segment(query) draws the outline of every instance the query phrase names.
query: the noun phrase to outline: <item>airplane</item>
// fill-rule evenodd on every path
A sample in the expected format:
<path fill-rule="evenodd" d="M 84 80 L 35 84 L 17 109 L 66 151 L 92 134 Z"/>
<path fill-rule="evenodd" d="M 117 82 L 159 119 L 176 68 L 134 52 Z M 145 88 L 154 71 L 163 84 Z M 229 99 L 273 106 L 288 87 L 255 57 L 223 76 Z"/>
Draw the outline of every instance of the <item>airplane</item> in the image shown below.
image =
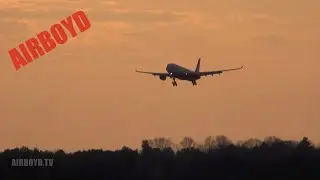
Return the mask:
<path fill-rule="evenodd" d="M 136 72 L 141 73 L 150 74 L 154 76 L 159 76 L 160 79 L 164 81 L 168 77 L 172 79 L 173 79 L 172 85 L 177 87 L 177 84 L 176 79 L 189 81 L 192 82 L 193 86 L 197 85 L 196 81 L 200 79 L 203 76 L 212 75 L 212 76 L 216 74 L 220 75 L 222 73 L 226 71 L 230 71 L 242 69 L 244 67 L 242 66 L 239 68 L 229 69 L 210 71 L 205 71 L 201 72 L 200 70 L 200 66 L 201 58 L 198 58 L 198 61 L 196 66 L 195 71 L 190 70 L 186 68 L 173 63 L 171 63 L 167 64 L 166 69 L 167 73 L 149 72 L 142 71 L 136 70 Z"/>

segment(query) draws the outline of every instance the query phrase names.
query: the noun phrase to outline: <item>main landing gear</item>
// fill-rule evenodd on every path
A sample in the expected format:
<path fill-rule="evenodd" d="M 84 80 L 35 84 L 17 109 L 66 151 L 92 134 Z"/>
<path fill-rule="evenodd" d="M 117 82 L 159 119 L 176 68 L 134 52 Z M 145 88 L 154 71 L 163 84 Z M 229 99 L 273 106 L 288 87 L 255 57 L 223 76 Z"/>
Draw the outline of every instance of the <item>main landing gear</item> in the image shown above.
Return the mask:
<path fill-rule="evenodd" d="M 173 78 L 172 86 L 173 84 L 173 86 L 177 86 L 177 81 L 176 83 L 175 78 Z"/>
<path fill-rule="evenodd" d="M 173 86 L 177 86 L 177 82 L 173 81 L 172 84 Z"/>
<path fill-rule="evenodd" d="M 193 86 L 197 85 L 196 81 L 192 81 Z"/>

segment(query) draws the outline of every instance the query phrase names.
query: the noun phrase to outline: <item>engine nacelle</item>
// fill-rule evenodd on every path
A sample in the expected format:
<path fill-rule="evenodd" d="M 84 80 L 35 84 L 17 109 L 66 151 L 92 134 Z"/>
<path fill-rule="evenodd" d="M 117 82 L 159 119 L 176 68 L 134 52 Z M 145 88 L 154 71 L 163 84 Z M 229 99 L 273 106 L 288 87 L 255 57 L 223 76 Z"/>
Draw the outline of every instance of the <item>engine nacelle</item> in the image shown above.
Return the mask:
<path fill-rule="evenodd" d="M 164 75 L 160 75 L 159 77 L 162 81 L 166 80 L 166 76 Z"/>

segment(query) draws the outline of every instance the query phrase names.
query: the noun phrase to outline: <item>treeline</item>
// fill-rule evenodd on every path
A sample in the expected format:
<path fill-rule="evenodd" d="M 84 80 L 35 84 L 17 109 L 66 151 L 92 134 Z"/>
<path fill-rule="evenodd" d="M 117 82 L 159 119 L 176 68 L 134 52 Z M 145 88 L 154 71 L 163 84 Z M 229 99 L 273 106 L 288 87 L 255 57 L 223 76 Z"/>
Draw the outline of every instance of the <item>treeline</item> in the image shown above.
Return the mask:
<path fill-rule="evenodd" d="M 178 144 L 173 143 L 170 139 L 164 138 L 156 138 L 148 140 L 143 140 L 140 149 L 131 149 L 125 146 L 122 149 L 113 151 L 107 150 L 90 150 L 67 153 L 62 150 L 53 151 L 44 151 L 37 149 L 30 149 L 26 147 L 11 149 L 7 149 L 0 153 L 0 180 L 11 179 L 43 179 L 47 180 L 54 179 L 83 179 L 130 180 L 134 179 L 145 180 L 210 180 L 214 179 L 221 180 L 236 180 L 247 179 L 259 180 L 266 179 L 270 180 L 307 179 L 320 179 L 320 148 L 316 146 L 306 137 L 299 141 L 292 141 L 282 140 L 276 137 L 268 137 L 263 140 L 253 138 L 245 141 L 241 141 L 234 143 L 225 136 L 206 137 L 203 143 L 196 143 L 191 137 L 186 137 Z M 20 159 L 18 158 L 54 159 L 52 167 L 12 167 L 13 159 Z"/>

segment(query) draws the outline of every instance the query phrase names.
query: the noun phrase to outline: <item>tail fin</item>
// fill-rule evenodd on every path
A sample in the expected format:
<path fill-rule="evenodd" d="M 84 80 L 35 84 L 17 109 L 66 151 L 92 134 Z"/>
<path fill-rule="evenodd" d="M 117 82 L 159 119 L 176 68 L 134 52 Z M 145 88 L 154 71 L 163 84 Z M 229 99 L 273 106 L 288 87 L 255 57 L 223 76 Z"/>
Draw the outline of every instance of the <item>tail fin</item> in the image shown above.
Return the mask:
<path fill-rule="evenodd" d="M 195 72 L 199 73 L 200 71 L 200 66 L 201 58 L 199 58 L 197 64 L 195 71 Z"/>

